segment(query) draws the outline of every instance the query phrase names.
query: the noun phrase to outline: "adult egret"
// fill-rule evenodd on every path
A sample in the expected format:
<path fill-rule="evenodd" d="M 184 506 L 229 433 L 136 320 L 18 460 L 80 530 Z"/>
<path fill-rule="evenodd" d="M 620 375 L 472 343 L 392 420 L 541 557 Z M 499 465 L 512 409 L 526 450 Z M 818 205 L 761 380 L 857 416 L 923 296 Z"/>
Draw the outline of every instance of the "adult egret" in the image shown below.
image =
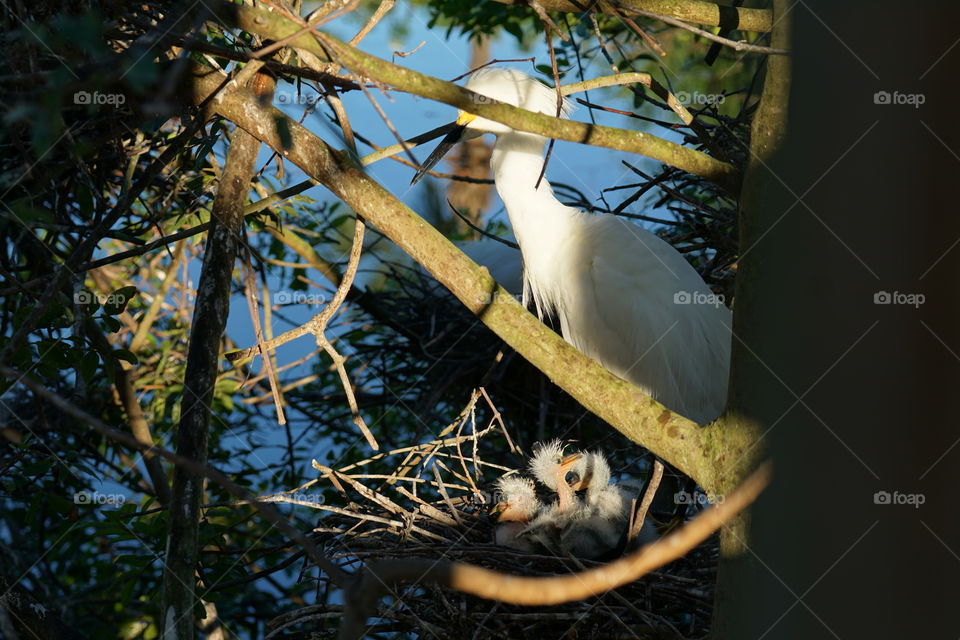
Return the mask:
<path fill-rule="evenodd" d="M 546 139 L 463 111 L 457 115 L 458 128 L 446 137 L 413 178 L 414 184 L 460 139 L 491 133 L 497 137 L 491 160 L 497 190 L 505 206 L 524 261 L 524 301 L 531 297 L 539 316 L 554 314 L 559 321 L 562 335 L 568 342 L 621 378 L 632 382 L 671 409 L 704 425 L 718 416 L 725 407 L 729 366 L 731 313 L 714 295 L 693 267 L 666 241 L 611 214 L 594 215 L 561 204 L 544 178 L 537 187 Z M 518 70 L 490 68 L 473 73 L 465 88 L 489 98 L 534 112 L 556 115 L 556 92 Z M 565 115 L 571 110 L 565 103 L 562 110 Z"/>

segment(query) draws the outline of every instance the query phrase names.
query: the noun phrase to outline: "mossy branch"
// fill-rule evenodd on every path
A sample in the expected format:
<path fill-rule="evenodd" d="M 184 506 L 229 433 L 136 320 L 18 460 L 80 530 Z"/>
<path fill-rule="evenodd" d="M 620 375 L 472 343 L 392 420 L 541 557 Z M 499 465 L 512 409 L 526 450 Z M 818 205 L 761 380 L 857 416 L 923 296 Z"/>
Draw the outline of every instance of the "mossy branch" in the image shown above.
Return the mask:
<path fill-rule="evenodd" d="M 633 9 L 649 12 L 695 24 L 710 26 L 719 26 L 746 31 L 766 32 L 772 29 L 772 15 L 769 10 L 728 6 L 700 0 L 620 0 L 616 2 L 583 2 L 579 0 L 538 0 L 538 4 L 548 11 L 572 12 L 579 14 L 587 11 L 617 15 L 621 12 L 629 15 Z M 526 5 L 525 0 L 495 0 L 500 3 L 515 5 Z"/>
<path fill-rule="evenodd" d="M 534 113 L 505 104 L 494 104 L 461 87 L 394 64 L 361 51 L 325 33 L 305 34 L 292 38 L 304 28 L 282 15 L 258 8 L 229 4 L 217 5 L 218 17 L 228 24 L 273 40 L 290 39 L 289 45 L 335 62 L 365 77 L 403 91 L 441 102 L 512 127 L 551 138 L 639 154 L 712 181 L 735 195 L 739 192 L 741 177 L 736 168 L 706 154 L 647 133 L 578 122 Z"/>

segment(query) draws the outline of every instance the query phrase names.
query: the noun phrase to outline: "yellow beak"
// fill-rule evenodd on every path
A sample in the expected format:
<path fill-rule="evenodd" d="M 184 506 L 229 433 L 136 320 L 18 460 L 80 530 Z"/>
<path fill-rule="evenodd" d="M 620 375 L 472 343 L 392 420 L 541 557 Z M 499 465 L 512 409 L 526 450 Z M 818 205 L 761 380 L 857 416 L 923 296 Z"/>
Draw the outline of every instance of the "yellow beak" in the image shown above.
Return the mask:
<path fill-rule="evenodd" d="M 476 119 L 477 116 L 463 111 L 459 111 L 456 123 L 459 126 L 465 126 L 471 122 Z"/>

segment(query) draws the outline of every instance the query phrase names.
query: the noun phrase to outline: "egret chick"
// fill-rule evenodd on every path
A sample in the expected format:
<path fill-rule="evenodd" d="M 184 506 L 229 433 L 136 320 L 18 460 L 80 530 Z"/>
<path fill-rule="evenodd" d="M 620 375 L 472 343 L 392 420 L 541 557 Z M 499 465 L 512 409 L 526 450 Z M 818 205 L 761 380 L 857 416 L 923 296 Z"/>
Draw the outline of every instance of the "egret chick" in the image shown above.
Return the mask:
<path fill-rule="evenodd" d="M 531 471 L 545 485 L 557 493 L 557 501 L 543 507 L 535 518 L 519 535 L 534 542 L 556 555 L 563 552 L 562 537 L 563 531 L 568 527 L 571 518 L 575 518 L 581 507 L 573 489 L 566 480 L 567 475 L 581 459 L 580 453 L 565 456 L 559 440 L 555 440 L 549 443 L 540 445 L 530 464 Z"/>
<path fill-rule="evenodd" d="M 450 133 L 424 163 L 412 182 L 418 181 L 457 141 L 491 133 L 497 137 L 491 159 L 496 188 L 505 206 L 523 258 L 524 302 L 532 298 L 538 316 L 555 315 L 565 340 L 616 375 L 635 384 L 670 409 L 704 425 L 722 413 L 726 403 L 731 337 L 731 314 L 682 255 L 656 235 L 610 214 L 593 215 L 560 203 L 547 180 L 539 180 L 547 137 L 515 130 L 506 125 L 461 111 L 457 119 L 458 128 Z M 557 92 L 518 70 L 489 68 L 473 73 L 465 88 L 491 99 L 542 114 L 557 115 Z M 568 103 L 562 102 L 561 116 L 570 113 Z"/>
<path fill-rule="evenodd" d="M 571 466 L 570 473 L 573 477 L 572 489 L 578 490 L 585 489 L 584 499 L 572 515 L 561 535 L 561 548 L 580 557 L 595 558 L 611 553 L 620 546 L 626 531 L 627 510 L 629 503 L 627 497 L 617 485 L 610 484 L 611 472 L 606 458 L 600 452 L 583 453 L 576 463 Z"/>
<path fill-rule="evenodd" d="M 559 506 L 562 511 L 568 510 L 571 506 L 574 496 L 565 480 L 566 475 L 580 459 L 580 454 L 565 455 L 561 440 L 554 440 L 547 443 L 538 444 L 535 449 L 534 455 L 529 464 L 530 472 L 545 486 L 558 494 Z"/>
<path fill-rule="evenodd" d="M 494 533 L 494 540 L 496 544 L 526 551 L 536 551 L 536 546 L 530 540 L 518 537 L 527 527 L 529 522 L 535 517 L 542 507 L 541 502 L 537 499 L 533 480 L 516 475 L 499 478 L 496 486 L 501 498 L 495 507 L 498 514 L 496 527 Z"/>

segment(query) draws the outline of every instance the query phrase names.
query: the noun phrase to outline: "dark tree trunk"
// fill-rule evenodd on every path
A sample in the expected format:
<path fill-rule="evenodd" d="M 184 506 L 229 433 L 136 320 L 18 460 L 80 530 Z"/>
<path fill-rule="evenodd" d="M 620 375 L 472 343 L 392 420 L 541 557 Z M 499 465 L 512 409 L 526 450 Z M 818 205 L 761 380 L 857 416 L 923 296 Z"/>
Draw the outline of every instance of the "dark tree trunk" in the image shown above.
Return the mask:
<path fill-rule="evenodd" d="M 180 423 L 177 433 L 177 453 L 201 463 L 206 463 L 210 405 L 217 376 L 221 343 L 228 315 L 232 274 L 243 227 L 243 216 L 260 142 L 238 127 L 234 134 L 212 212 L 212 221 L 198 287 L 185 374 Z M 198 528 L 203 487 L 202 478 L 178 466 L 174 473 L 164 579 L 163 618 L 164 638 L 186 640 L 194 637 L 195 575 L 198 552 Z"/>
<path fill-rule="evenodd" d="M 928 10 L 886 2 L 840 3 L 816 0 L 793 6 L 794 67 L 789 132 L 780 154 L 769 162 L 773 177 L 763 200 L 766 234 L 740 250 L 763 268 L 753 274 L 749 324 L 753 362 L 738 371 L 737 410 L 762 423 L 775 464 L 775 482 L 753 509 L 750 548 L 735 598 L 728 601 L 724 638 L 957 638 L 960 630 L 953 608 L 960 599 L 960 522 L 954 513 L 960 454 L 954 396 L 960 380 L 960 299 L 958 291 L 960 220 L 955 202 L 960 150 L 953 89 L 960 71 L 960 49 L 955 48 L 960 7 L 942 2 Z M 923 294 L 925 302 L 915 307 L 903 294 Z M 883 504 L 910 500 L 924 504 Z"/>

